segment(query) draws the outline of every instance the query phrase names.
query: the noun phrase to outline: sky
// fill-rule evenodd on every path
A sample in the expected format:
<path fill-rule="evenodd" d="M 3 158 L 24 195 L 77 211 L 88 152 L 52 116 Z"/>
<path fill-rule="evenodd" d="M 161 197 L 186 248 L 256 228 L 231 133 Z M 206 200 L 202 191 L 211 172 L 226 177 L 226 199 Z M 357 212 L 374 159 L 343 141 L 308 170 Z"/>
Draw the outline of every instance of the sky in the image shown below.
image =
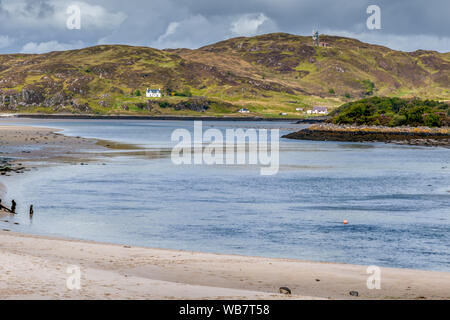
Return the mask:
<path fill-rule="evenodd" d="M 0 0 L 0 53 L 40 53 L 58 50 L 74 49 L 101 44 L 123 44 L 145 46 L 157 48 L 196 48 L 234 37 L 279 32 L 310 36 L 313 30 L 318 30 L 322 34 L 336 35 L 356 38 L 362 41 L 386 46 L 395 50 L 410 51 L 421 49 L 450 52 L 450 0 L 244 0 L 89 0 L 79 1 L 57 0 Z M 380 11 L 367 10 L 372 5 L 377 5 Z"/>

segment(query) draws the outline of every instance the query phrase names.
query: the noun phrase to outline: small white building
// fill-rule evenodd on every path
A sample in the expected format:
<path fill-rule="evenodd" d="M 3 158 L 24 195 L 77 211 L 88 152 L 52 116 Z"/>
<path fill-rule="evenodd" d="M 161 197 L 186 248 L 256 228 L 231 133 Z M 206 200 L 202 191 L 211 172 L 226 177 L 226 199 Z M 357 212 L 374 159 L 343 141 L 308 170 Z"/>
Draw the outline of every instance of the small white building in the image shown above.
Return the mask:
<path fill-rule="evenodd" d="M 250 111 L 246 108 L 242 108 L 237 112 L 242 113 L 249 113 Z"/>
<path fill-rule="evenodd" d="M 146 91 L 146 97 L 153 97 L 160 98 L 162 96 L 161 91 L 160 89 L 151 89 L 147 88 Z"/>
<path fill-rule="evenodd" d="M 304 109 L 300 107 L 296 108 L 296 111 L 303 111 Z"/>
<path fill-rule="evenodd" d="M 314 106 L 311 112 L 312 114 L 316 114 L 327 115 L 328 113 L 327 107 L 321 106 L 316 106 L 315 108 Z"/>

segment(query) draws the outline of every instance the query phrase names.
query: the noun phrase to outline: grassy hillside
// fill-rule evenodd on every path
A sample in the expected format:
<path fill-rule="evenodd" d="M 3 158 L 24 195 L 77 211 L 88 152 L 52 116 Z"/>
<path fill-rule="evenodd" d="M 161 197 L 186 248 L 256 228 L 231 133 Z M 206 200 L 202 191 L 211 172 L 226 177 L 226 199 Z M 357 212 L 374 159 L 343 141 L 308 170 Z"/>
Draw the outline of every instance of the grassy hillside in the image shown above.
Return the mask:
<path fill-rule="evenodd" d="M 303 111 L 295 111 L 300 107 L 306 109 L 316 105 L 323 105 L 334 108 L 344 103 L 373 95 L 396 97 L 415 97 L 450 101 L 450 55 L 429 51 L 401 52 L 347 38 L 327 36 L 321 36 L 321 40 L 328 43 L 330 47 L 313 47 L 311 38 L 285 34 L 268 34 L 262 36 L 230 39 L 195 50 L 182 49 L 160 50 L 150 48 L 119 45 L 102 45 L 84 49 L 35 55 L 16 54 L 0 56 L 0 112 L 62 112 L 116 114 L 158 114 L 197 115 L 201 112 L 210 115 L 238 115 L 237 110 L 242 107 L 249 108 L 253 115 L 278 116 L 282 111 L 293 117 L 304 116 Z M 164 98 L 148 102 L 144 96 L 146 87 L 163 89 Z"/>

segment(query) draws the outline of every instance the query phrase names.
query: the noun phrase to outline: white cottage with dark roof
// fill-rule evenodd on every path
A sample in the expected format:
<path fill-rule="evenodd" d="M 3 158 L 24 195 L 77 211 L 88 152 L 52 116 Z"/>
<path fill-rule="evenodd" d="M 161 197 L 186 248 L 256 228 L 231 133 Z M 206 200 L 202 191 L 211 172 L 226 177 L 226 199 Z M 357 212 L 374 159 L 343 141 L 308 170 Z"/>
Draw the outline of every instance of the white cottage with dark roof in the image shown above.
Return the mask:
<path fill-rule="evenodd" d="M 315 106 L 317 107 L 313 107 L 312 113 L 315 114 L 328 114 L 328 110 L 327 107 L 321 106 Z"/>
<path fill-rule="evenodd" d="M 147 88 L 146 91 L 146 97 L 155 97 L 160 98 L 162 96 L 161 91 L 160 89 L 151 89 Z"/>

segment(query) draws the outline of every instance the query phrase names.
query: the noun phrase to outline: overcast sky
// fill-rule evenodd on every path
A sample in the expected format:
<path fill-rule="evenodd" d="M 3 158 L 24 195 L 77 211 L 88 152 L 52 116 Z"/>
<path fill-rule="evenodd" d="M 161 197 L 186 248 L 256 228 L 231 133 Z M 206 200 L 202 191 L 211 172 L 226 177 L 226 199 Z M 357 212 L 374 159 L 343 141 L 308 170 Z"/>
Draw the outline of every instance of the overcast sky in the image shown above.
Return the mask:
<path fill-rule="evenodd" d="M 250 0 L 110 0 L 93 0 L 77 1 L 55 0 L 0 0 L 0 53 L 24 52 L 29 53 L 36 53 L 85 47 L 100 44 L 122 44 L 139 45 L 160 48 L 196 48 L 232 37 L 247 36 L 273 32 L 284 32 L 301 35 L 311 35 L 312 29 L 318 29 L 320 33 L 353 37 L 366 42 L 384 45 L 394 49 L 409 51 L 424 49 L 450 52 L 450 0 Z M 381 10 L 381 29 L 371 30 L 367 29 L 366 20 L 371 15 L 366 12 L 368 5 L 378 5 Z M 78 6 L 81 12 L 80 29 L 68 29 L 67 20 L 76 26 L 76 22 L 66 10 L 72 5 Z"/>

